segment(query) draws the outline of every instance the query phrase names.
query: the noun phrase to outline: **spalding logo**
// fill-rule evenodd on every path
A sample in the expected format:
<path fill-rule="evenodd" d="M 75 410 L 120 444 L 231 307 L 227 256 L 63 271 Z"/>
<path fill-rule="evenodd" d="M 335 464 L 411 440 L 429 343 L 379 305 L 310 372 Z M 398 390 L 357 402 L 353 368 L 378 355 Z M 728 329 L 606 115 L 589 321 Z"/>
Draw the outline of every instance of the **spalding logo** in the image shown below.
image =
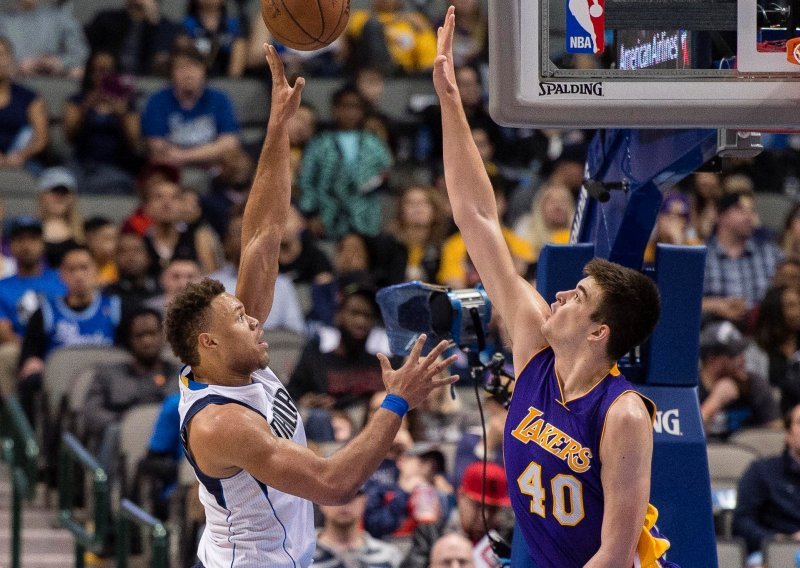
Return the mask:
<path fill-rule="evenodd" d="M 589 95 L 599 97 L 603 97 L 603 82 L 586 82 L 582 83 L 576 82 L 566 82 L 562 83 L 548 82 L 541 82 L 539 85 L 539 96 L 566 95 Z"/>
<path fill-rule="evenodd" d="M 659 434 L 665 434 L 675 436 L 682 436 L 680 422 L 679 409 L 672 409 L 665 411 L 657 411 L 654 423 L 654 431 Z"/>

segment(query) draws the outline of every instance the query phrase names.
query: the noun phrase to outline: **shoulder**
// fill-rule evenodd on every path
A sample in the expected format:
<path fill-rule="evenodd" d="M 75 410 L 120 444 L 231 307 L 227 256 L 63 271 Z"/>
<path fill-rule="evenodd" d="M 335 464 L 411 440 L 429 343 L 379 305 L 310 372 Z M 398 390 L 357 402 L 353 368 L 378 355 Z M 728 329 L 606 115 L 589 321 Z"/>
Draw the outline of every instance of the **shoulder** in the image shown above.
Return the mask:
<path fill-rule="evenodd" d="M 191 435 L 194 442 L 212 448 L 237 445 L 238 441 L 248 440 L 254 432 L 263 431 L 264 418 L 254 411 L 240 404 L 230 403 L 228 404 L 211 404 L 202 409 L 191 421 Z"/>
<path fill-rule="evenodd" d="M 608 439 L 613 442 L 621 440 L 630 441 L 636 440 L 641 441 L 648 438 L 652 439 L 652 416 L 640 394 L 634 391 L 625 391 L 617 396 L 610 404 L 606 413 L 600 440 L 600 447 L 605 446 Z"/>

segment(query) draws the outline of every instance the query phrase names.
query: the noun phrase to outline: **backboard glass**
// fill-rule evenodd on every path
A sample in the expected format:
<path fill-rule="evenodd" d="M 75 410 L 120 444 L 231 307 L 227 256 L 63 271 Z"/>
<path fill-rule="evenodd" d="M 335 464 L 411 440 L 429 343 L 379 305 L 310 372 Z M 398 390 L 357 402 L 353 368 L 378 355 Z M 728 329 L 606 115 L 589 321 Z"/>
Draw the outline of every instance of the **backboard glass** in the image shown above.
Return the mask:
<path fill-rule="evenodd" d="M 515 126 L 606 128 L 630 127 L 647 128 L 729 128 L 743 130 L 800 128 L 800 65 L 788 62 L 785 42 L 800 22 L 800 0 L 776 0 L 760 4 L 759 0 L 492 0 L 490 12 L 490 110 L 497 123 Z M 788 8 L 792 3 L 797 4 L 794 18 Z"/>

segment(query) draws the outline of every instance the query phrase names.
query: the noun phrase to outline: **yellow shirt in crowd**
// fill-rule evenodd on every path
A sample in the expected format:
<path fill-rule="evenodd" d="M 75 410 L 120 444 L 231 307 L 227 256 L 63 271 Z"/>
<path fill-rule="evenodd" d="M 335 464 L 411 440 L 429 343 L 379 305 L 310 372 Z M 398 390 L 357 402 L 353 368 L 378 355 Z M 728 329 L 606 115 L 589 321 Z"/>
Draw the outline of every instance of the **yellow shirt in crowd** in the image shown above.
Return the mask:
<path fill-rule="evenodd" d="M 377 16 L 378 20 L 384 27 L 389 52 L 395 62 L 402 67 L 406 72 L 411 73 L 428 70 L 432 68 L 437 52 L 437 39 L 432 27 L 425 17 L 418 13 L 398 12 L 379 12 Z M 348 28 L 348 33 L 351 37 L 359 38 L 366 23 L 374 14 L 368 10 L 356 10 L 350 17 Z"/>

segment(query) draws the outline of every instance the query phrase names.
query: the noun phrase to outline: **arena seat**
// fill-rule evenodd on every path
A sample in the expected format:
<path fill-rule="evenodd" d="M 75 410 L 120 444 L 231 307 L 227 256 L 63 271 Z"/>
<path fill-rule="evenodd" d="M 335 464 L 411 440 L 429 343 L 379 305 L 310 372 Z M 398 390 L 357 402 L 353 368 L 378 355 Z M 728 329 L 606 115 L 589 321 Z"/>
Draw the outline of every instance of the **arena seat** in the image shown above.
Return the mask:
<path fill-rule="evenodd" d="M 764 226 L 778 234 L 782 233 L 786 217 L 794 202 L 788 196 L 776 193 L 755 193 L 755 202 L 756 210 Z"/>
<path fill-rule="evenodd" d="M 209 81 L 209 86 L 225 91 L 231 99 L 238 119 L 241 125 L 260 125 L 265 126 L 269 115 L 270 92 L 266 83 L 255 79 L 238 79 L 216 78 Z"/>
<path fill-rule="evenodd" d="M 785 433 L 781 430 L 762 428 L 748 428 L 735 433 L 730 440 L 734 444 L 745 447 L 753 451 L 760 457 L 771 457 L 779 455 L 783 452 L 785 445 Z"/>
<path fill-rule="evenodd" d="M 744 541 L 740 539 L 718 539 L 716 543 L 717 550 L 718 564 L 719 568 L 744 568 L 746 559 L 746 547 Z"/>
<path fill-rule="evenodd" d="M 758 456 L 756 453 L 748 448 L 736 445 L 732 443 L 709 443 L 707 447 L 709 469 L 712 485 L 716 483 L 725 484 L 732 484 L 734 487 L 742 475 L 749 466 Z"/>
<path fill-rule="evenodd" d="M 36 77 L 26 77 L 19 83 L 33 90 L 41 96 L 45 102 L 49 116 L 51 122 L 60 122 L 62 117 L 64 104 L 68 98 L 80 90 L 80 83 L 76 80 L 59 77 L 51 77 L 40 76 Z"/>
<path fill-rule="evenodd" d="M 796 565 L 796 558 L 800 550 L 800 543 L 793 542 L 769 540 L 764 547 L 764 565 L 770 568 L 777 567 L 781 568 L 785 567 L 788 568 Z"/>
<path fill-rule="evenodd" d="M 135 406 L 125 413 L 120 423 L 119 448 L 121 471 L 124 476 L 122 480 L 124 487 L 130 487 L 134 479 L 139 462 L 146 454 L 153 428 L 161 408 L 160 403 Z"/>
<path fill-rule="evenodd" d="M 19 206 L 25 208 L 19 213 L 24 214 L 33 214 L 36 208 L 34 198 L 37 192 L 37 185 L 36 178 L 31 174 L 25 170 L 19 169 L 0 169 L 0 194 L 3 198 L 6 205 L 6 214 L 11 217 L 15 208 L 12 203 L 12 198 L 17 197 L 21 198 Z"/>
<path fill-rule="evenodd" d="M 293 371 L 306 340 L 303 336 L 287 330 L 271 330 L 266 332 L 265 336 L 269 346 L 269 353 L 270 361 L 269 366 L 283 384 L 287 383 Z"/>

